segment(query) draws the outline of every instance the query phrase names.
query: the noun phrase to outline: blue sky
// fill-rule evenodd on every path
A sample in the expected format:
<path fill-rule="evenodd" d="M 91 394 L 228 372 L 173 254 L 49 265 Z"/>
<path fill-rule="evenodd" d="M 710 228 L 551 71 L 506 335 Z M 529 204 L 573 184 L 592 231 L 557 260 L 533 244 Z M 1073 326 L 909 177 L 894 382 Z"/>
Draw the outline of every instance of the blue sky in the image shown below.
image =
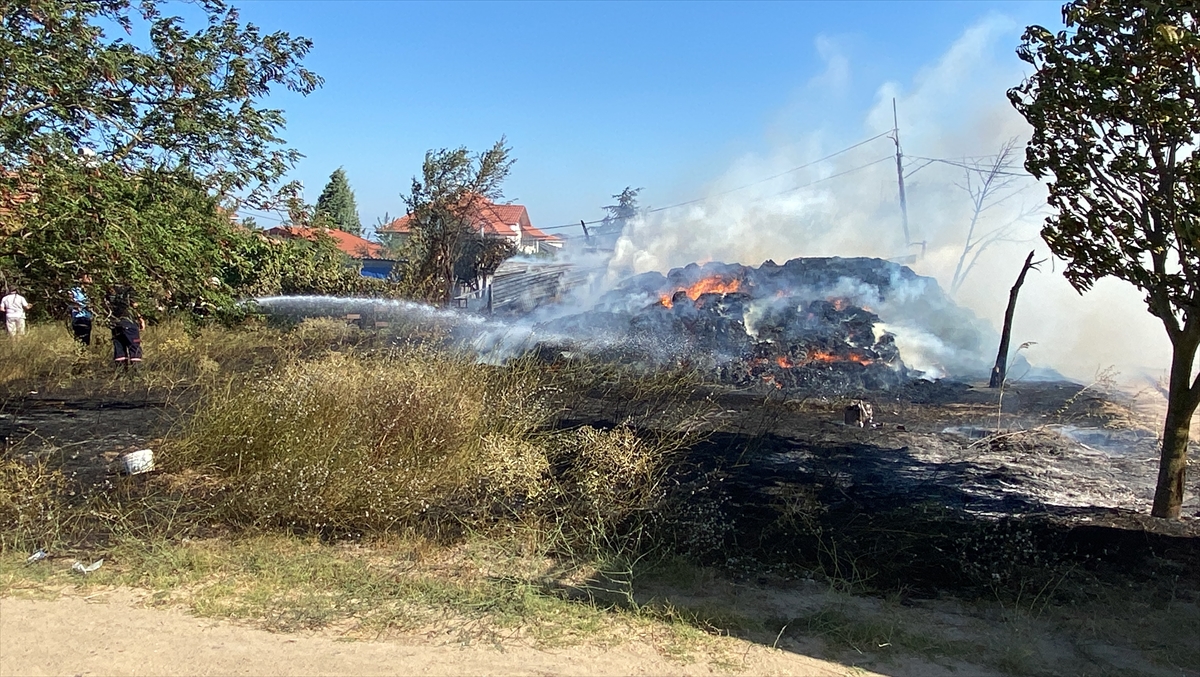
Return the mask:
<path fill-rule="evenodd" d="M 364 225 L 403 211 L 401 196 L 427 149 L 462 145 L 478 151 L 506 134 L 518 162 L 505 188 L 508 197 L 528 206 L 535 225 L 547 226 L 600 217 L 609 197 L 627 185 L 643 187 L 642 204 L 663 205 L 694 198 L 742 158 L 804 143 L 817 128 L 830 138 L 852 140 L 866 135 L 865 116 L 886 86 L 903 93 L 972 26 L 999 19 L 1005 28 L 987 47 L 996 63 L 1017 64 L 1013 51 L 1025 24 L 1059 25 L 1058 2 L 549 3 L 290 2 L 236 1 L 245 19 L 269 30 L 284 30 L 311 38 L 316 46 L 305 63 L 327 79 L 324 87 L 308 97 L 280 93 L 267 102 L 287 111 L 286 140 L 306 156 L 290 175 L 305 182 L 307 199 L 314 200 L 332 170 L 344 166 L 356 193 Z"/>

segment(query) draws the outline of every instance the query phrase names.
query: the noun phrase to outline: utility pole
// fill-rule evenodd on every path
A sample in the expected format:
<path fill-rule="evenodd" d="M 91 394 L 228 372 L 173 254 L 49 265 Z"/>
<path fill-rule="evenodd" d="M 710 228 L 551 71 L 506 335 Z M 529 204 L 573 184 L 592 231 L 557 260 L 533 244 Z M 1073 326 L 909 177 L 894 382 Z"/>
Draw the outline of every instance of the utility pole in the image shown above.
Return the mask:
<path fill-rule="evenodd" d="M 896 163 L 898 182 L 899 198 L 906 248 L 912 245 L 909 228 L 903 170 L 902 158 L 903 156 L 899 136 L 897 111 L 895 98 L 893 98 L 893 115 L 894 125 L 891 139 L 895 142 L 896 152 Z"/>

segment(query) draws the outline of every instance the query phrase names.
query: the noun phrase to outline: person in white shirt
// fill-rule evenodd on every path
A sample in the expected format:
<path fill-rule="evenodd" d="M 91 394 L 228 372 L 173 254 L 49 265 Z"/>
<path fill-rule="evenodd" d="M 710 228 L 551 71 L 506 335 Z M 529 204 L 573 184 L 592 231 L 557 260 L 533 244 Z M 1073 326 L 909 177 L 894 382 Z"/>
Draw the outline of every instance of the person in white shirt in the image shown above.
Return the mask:
<path fill-rule="evenodd" d="M 25 311 L 33 307 L 19 292 L 14 286 L 9 293 L 0 300 L 0 313 L 4 313 L 6 329 L 10 337 L 22 336 L 26 333 L 25 318 Z"/>

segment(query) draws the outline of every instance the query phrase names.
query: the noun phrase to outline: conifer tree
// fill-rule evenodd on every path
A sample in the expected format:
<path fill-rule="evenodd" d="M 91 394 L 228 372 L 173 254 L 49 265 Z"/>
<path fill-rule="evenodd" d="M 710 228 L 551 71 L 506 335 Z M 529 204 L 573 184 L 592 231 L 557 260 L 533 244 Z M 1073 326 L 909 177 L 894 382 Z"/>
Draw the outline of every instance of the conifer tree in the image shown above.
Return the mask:
<path fill-rule="evenodd" d="M 356 235 L 361 235 L 362 228 L 353 191 L 350 187 L 344 169 L 339 168 L 331 174 L 329 181 L 318 198 L 316 205 L 317 223 L 323 221 L 332 227 Z"/>

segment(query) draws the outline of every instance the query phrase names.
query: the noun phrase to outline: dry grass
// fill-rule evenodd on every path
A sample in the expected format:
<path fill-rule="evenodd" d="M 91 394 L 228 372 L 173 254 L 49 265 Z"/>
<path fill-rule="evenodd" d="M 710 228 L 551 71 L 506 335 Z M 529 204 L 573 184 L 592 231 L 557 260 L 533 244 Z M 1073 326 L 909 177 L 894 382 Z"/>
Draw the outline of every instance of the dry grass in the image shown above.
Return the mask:
<path fill-rule="evenodd" d="M 92 370 L 99 355 L 97 350 L 88 350 L 76 342 L 68 328 L 59 324 L 30 324 L 26 336 L 14 340 L 6 336 L 0 337 L 0 387 L 20 382 L 28 382 L 36 380 L 51 384 L 61 384 L 80 374 Z"/>
<path fill-rule="evenodd" d="M 91 345 L 86 347 L 76 342 L 68 328 L 58 323 L 31 324 L 27 336 L 15 341 L 0 337 L 0 391 L 16 392 L 36 391 L 41 394 L 65 391 L 87 395 L 100 395 L 137 389 L 167 393 L 184 388 L 211 384 L 223 377 L 251 375 L 265 368 L 294 359 L 305 344 L 302 337 L 252 323 L 236 329 L 213 325 L 195 326 L 176 319 L 146 328 L 142 335 L 145 361 L 136 368 L 123 369 L 113 363 L 110 337 L 106 328 L 98 324 L 93 332 Z"/>
<path fill-rule="evenodd" d="M 230 524 L 343 534 L 418 533 L 446 539 L 504 524 L 545 530 L 549 541 L 573 551 L 581 547 L 591 556 L 633 536 L 637 519 L 665 500 L 664 477 L 691 435 L 685 432 L 638 430 L 625 423 L 611 429 L 554 427 L 569 391 L 534 364 L 519 362 L 503 368 L 481 365 L 464 356 L 416 346 L 373 354 L 331 353 L 317 359 L 296 361 L 256 381 L 229 381 L 211 395 L 163 450 L 167 469 L 196 472 L 207 478 L 219 521 Z"/>
<path fill-rule="evenodd" d="M 444 521 L 466 501 L 493 488 L 491 478 L 521 499 L 536 491 L 536 463 L 522 477 L 512 465 L 496 462 L 528 457 L 525 438 L 544 422 L 545 413 L 530 401 L 531 385 L 455 356 L 417 349 L 368 358 L 334 353 L 312 361 L 299 361 L 257 382 L 230 382 L 211 396 L 164 451 L 167 468 L 196 470 L 217 477 L 226 490 L 225 517 L 235 523 L 337 531 L 387 531 L 423 520 Z"/>
<path fill-rule="evenodd" d="M 65 500 L 71 491 L 70 484 L 61 472 L 42 460 L 29 463 L 6 455 L 0 457 L 0 552 L 28 552 L 58 541 L 71 512 L 71 508 Z"/>
<path fill-rule="evenodd" d="M 186 416 L 160 448 L 159 462 L 169 473 L 115 509 L 108 493 L 70 501 L 88 524 L 68 534 L 61 528 L 44 531 L 42 543 L 103 538 L 135 511 L 150 515 L 163 500 L 176 503 L 172 523 L 217 523 L 238 527 L 279 528 L 342 535 L 415 531 L 448 539 L 506 524 L 543 532 L 546 543 L 585 558 L 613 546 L 625 554 L 639 549 L 636 523 L 666 498 L 661 481 L 681 451 L 694 439 L 695 406 L 674 402 L 696 386 L 683 375 L 660 374 L 640 379 L 624 370 L 588 365 L 548 369 L 541 362 L 519 360 L 503 367 L 480 365 L 468 356 L 426 346 L 383 347 L 381 336 L 335 320 L 313 319 L 285 331 L 252 324 L 236 329 L 169 322 L 148 328 L 144 335 L 146 361 L 138 370 L 113 371 L 100 331 L 90 349 L 76 345 L 64 327 L 36 325 L 25 340 L 1 344 L 10 353 L 0 386 L 11 392 L 68 390 L 77 395 L 158 391 L 166 400 L 188 392 Z M 558 420 L 588 392 L 604 391 L 594 402 L 615 402 L 610 427 L 563 427 Z M 36 471 L 13 459 L 12 449 L 6 457 L 4 496 L 13 507 L 33 494 L 20 475 Z M 54 478 L 51 468 L 37 466 L 38 477 Z M 44 483 L 49 497 L 61 488 Z"/>

